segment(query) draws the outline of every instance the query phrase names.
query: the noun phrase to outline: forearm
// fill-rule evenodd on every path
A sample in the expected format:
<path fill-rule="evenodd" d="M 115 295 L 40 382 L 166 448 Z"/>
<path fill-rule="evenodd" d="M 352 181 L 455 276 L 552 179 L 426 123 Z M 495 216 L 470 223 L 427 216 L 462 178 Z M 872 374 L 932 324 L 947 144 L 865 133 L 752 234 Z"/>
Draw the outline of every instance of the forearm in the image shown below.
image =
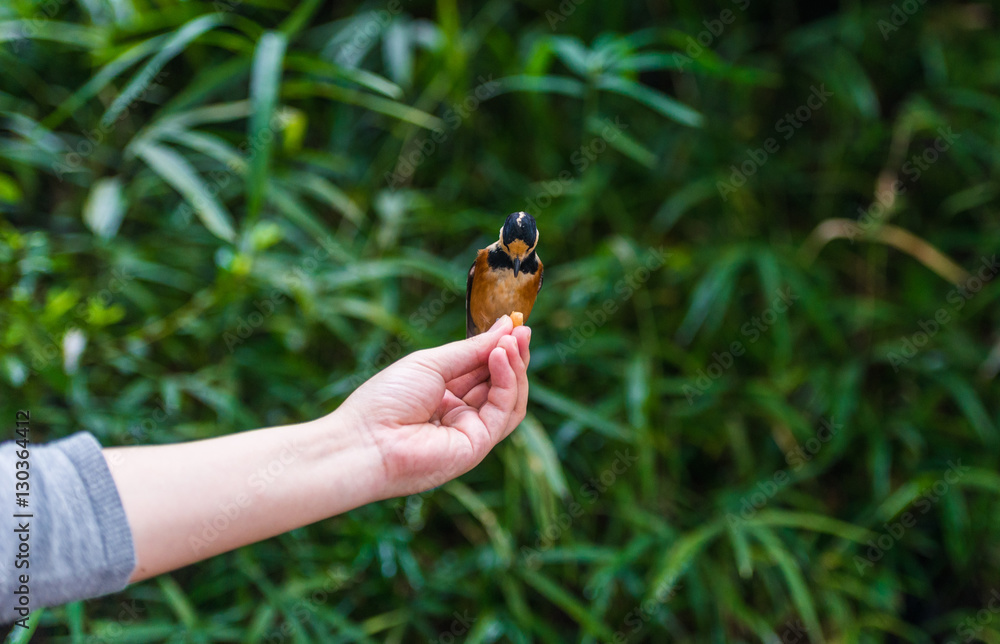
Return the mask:
<path fill-rule="evenodd" d="M 317 421 L 239 433 L 222 437 L 173 445 L 112 448 L 103 450 L 119 492 L 134 539 L 137 564 L 130 581 L 138 581 L 353 509 L 381 498 L 387 485 L 379 451 L 353 426 L 336 413 Z"/>

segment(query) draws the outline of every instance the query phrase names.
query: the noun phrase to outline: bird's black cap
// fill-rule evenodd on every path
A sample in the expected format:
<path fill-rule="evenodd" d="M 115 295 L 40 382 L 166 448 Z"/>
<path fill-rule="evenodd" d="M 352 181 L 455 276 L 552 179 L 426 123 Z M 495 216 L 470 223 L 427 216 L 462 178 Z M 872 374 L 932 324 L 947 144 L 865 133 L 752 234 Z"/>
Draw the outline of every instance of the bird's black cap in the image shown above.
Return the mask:
<path fill-rule="evenodd" d="M 508 215 L 501 233 L 504 245 L 509 245 L 516 240 L 520 240 L 526 243 L 529 248 L 535 244 L 537 236 L 537 229 L 535 219 L 529 214 L 525 212 L 515 212 Z"/>

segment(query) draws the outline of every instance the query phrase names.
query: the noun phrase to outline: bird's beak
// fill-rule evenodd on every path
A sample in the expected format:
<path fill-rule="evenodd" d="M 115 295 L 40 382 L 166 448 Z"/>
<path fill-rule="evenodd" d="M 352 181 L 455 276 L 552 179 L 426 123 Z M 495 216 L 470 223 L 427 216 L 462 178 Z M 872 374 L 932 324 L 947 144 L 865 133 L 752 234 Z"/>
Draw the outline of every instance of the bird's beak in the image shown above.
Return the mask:
<path fill-rule="evenodd" d="M 515 277 L 517 277 L 519 273 L 521 263 L 520 259 L 515 258 L 514 260 L 513 258 L 513 269 Z"/>

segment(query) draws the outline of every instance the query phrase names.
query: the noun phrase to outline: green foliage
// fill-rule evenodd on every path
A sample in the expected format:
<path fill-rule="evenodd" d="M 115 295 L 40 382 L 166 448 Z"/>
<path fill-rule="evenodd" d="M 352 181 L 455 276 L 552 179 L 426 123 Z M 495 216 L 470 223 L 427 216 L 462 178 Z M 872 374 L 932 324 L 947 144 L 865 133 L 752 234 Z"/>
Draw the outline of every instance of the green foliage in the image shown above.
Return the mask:
<path fill-rule="evenodd" d="M 334 408 L 361 380 L 403 353 L 462 337 L 464 277 L 475 250 L 491 242 L 506 212 L 527 209 L 538 218 L 547 279 L 533 316 L 532 401 L 526 423 L 473 473 L 426 494 L 378 503 L 96 600 L 45 610 L 37 619 L 47 641 L 388 641 L 681 641 L 1000 641 L 1000 622 L 971 622 L 1000 586 L 1000 417 L 996 250 L 1000 245 L 1000 52 L 995 13 L 986 4 L 804 5 L 734 1 L 664 8 L 654 3 L 395 2 L 357 5 L 309 0 L 12 0 L 0 10 L 0 416 L 28 408 L 46 440 L 88 429 L 106 445 L 170 443 L 314 418 Z"/>

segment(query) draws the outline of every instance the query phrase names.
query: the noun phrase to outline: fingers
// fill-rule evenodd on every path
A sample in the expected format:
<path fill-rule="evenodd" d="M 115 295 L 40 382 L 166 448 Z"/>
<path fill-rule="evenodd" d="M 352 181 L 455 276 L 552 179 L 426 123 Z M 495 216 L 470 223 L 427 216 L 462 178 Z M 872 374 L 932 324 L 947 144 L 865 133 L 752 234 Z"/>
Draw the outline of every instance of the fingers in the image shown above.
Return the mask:
<path fill-rule="evenodd" d="M 526 414 L 529 386 L 527 374 L 527 366 L 523 356 L 528 353 L 528 340 L 530 336 L 530 332 L 523 343 L 517 340 L 515 335 L 510 340 L 502 338 L 500 344 L 507 352 L 509 362 L 515 374 L 517 385 L 517 396 L 515 406 L 510 420 L 502 437 L 506 437 L 524 418 Z"/>
<path fill-rule="evenodd" d="M 530 364 L 530 350 L 531 328 L 527 326 L 515 327 L 512 333 L 512 335 L 516 338 L 521 358 L 526 367 Z"/>
<path fill-rule="evenodd" d="M 446 390 L 439 408 L 435 415 L 439 420 L 443 420 L 452 412 L 457 409 L 463 409 L 468 407 L 467 402 L 457 397 L 451 392 Z"/>
<path fill-rule="evenodd" d="M 490 384 L 488 381 L 484 381 L 471 389 L 463 398 L 464 403 L 478 410 L 487 402 L 490 389 Z"/>
<path fill-rule="evenodd" d="M 460 398 L 465 398 L 468 393 L 479 385 L 487 380 L 489 376 L 489 365 L 485 363 L 472 371 L 456 378 L 445 384 L 447 389 Z"/>
<path fill-rule="evenodd" d="M 512 337 L 510 340 L 501 339 L 501 346 L 496 347 L 489 355 L 491 381 L 486 403 L 482 407 L 479 414 L 490 435 L 492 443 L 495 444 L 508 434 L 508 425 L 518 403 L 518 378 L 510 362 L 511 346 L 514 342 Z"/>
<path fill-rule="evenodd" d="M 471 406 L 478 408 L 486 401 L 486 392 L 488 392 L 488 385 L 483 387 L 489 377 L 489 367 L 487 363 L 482 366 L 447 383 L 447 389 L 456 396 L 463 399 Z M 530 352 L 529 348 L 531 335 L 530 327 L 514 327 L 511 334 L 516 340 L 521 359 L 527 368 L 530 358 Z M 474 390 L 477 394 L 473 395 Z"/>
<path fill-rule="evenodd" d="M 485 364 L 501 337 L 509 335 L 514 326 L 509 316 L 505 315 L 497 321 L 489 331 L 468 339 L 457 341 L 434 348 L 420 351 L 413 354 L 413 358 L 440 373 L 446 383 L 472 371 Z"/>
<path fill-rule="evenodd" d="M 489 367 L 487 363 L 475 370 L 457 378 L 447 383 L 447 389 L 457 397 L 463 399 L 466 404 L 479 409 L 487 400 L 489 388 Z M 511 334 L 517 342 L 518 351 L 526 369 L 530 360 L 530 352 L 529 348 L 531 335 L 530 327 L 516 327 Z M 512 362 L 515 372 L 519 372 L 519 367 Z M 527 386 L 526 378 L 523 385 Z M 519 391 L 522 386 L 519 381 Z M 527 402 L 525 397 L 525 412 Z"/>

